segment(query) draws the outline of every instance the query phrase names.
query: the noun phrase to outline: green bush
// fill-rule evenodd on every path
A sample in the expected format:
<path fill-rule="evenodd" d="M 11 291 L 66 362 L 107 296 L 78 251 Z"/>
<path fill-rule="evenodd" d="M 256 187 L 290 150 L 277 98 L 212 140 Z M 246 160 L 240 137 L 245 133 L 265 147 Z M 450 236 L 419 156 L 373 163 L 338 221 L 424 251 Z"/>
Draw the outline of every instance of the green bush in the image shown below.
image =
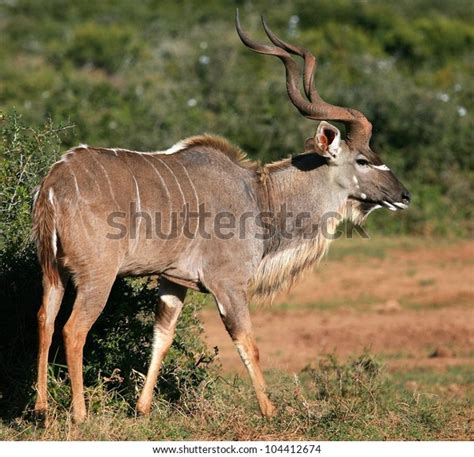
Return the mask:
<path fill-rule="evenodd" d="M 60 135 L 67 127 L 56 128 L 49 120 L 41 129 L 30 128 L 21 123 L 20 118 L 16 113 L 9 116 L 2 113 L 0 117 L 1 138 L 0 153 L 0 185 L 1 191 L 0 212 L 0 249 L 11 248 L 20 250 L 26 247 L 29 239 L 31 202 L 31 194 L 54 160 L 59 157 L 61 140 Z"/>
<path fill-rule="evenodd" d="M 140 52 L 144 48 L 138 46 L 133 37 L 133 30 L 122 26 L 111 24 L 102 24 L 93 22 L 89 22 L 84 24 L 80 24 L 73 29 L 71 33 L 71 37 L 67 43 L 64 51 L 62 51 L 63 45 L 55 49 L 56 53 L 52 54 L 52 58 L 59 62 L 63 59 L 71 60 L 76 66 L 88 66 L 103 69 L 110 73 L 114 73 L 124 65 L 132 65 L 138 57 Z"/>

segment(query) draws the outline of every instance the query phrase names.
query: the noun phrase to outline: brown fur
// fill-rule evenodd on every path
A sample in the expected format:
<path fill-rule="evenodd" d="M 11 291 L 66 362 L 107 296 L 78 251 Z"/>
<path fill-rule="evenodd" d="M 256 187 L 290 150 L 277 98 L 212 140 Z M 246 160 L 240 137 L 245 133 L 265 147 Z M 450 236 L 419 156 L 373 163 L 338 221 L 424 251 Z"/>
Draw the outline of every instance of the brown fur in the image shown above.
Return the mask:
<path fill-rule="evenodd" d="M 254 169 L 258 167 L 259 163 L 248 158 L 247 154 L 243 150 L 229 142 L 228 140 L 220 136 L 208 134 L 204 134 L 186 138 L 183 142 L 184 146 L 182 150 L 186 150 L 201 147 L 211 148 L 225 155 L 235 163 L 244 168 Z"/>
<path fill-rule="evenodd" d="M 42 192 L 39 187 L 36 201 L 33 210 L 33 222 L 32 237 L 35 242 L 37 247 L 38 257 L 46 279 L 52 285 L 57 285 L 59 278 L 56 258 L 52 241 L 55 237 L 55 217 L 53 205 L 46 192 Z"/>
<path fill-rule="evenodd" d="M 253 160 L 248 157 L 247 153 L 237 146 L 229 142 L 227 139 L 217 135 L 209 134 L 205 134 L 186 138 L 183 142 L 184 146 L 182 151 L 198 147 L 210 148 L 227 156 L 233 162 L 242 167 L 256 171 L 262 180 L 270 173 L 291 166 L 291 159 L 287 158 L 279 160 L 263 165 L 258 161 Z"/>

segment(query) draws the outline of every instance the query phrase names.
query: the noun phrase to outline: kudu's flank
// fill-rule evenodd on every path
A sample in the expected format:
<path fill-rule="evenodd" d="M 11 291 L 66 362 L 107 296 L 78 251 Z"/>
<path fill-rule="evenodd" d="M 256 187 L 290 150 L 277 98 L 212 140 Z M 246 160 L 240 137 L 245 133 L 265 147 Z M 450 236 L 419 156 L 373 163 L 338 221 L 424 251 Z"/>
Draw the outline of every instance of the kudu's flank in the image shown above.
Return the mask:
<path fill-rule="evenodd" d="M 188 288 L 208 292 L 215 297 L 220 315 L 251 377 L 263 416 L 271 416 L 275 409 L 267 396 L 247 303 L 252 296 L 269 296 L 286 286 L 323 256 L 330 241 L 328 235 L 339 221 L 338 214 L 359 223 L 375 208 L 383 206 L 393 210 L 407 207 L 410 194 L 369 146 L 372 126 L 362 113 L 352 109 L 334 106 L 323 101 L 313 85 L 313 75 L 316 65 L 315 57 L 307 50 L 281 41 L 263 22 L 267 35 L 275 46 L 256 43 L 243 32 L 237 15 L 237 31 L 244 44 L 257 52 L 277 56 L 284 63 L 289 98 L 303 116 L 321 121 L 314 136 L 306 141 L 304 153 L 272 164 L 260 165 L 247 160 L 242 152 L 221 138 L 206 135 L 189 138 L 162 152 L 143 153 L 120 149 L 79 146 L 69 151 L 51 169 L 38 190 L 33 209 L 34 232 L 43 273 L 44 293 L 39 314 L 39 344 L 36 412 L 45 414 L 47 407 L 47 362 L 54 325 L 68 279 L 72 275 L 77 292 L 72 312 L 63 330 L 68 368 L 71 379 L 73 418 L 81 422 L 86 416 L 82 371 L 83 347 L 89 330 L 103 309 L 116 276 L 160 274 L 160 283 L 151 360 L 145 384 L 137 405 L 138 413 L 148 414 L 161 364 L 172 342 L 176 324 Z M 236 236 L 217 236 L 214 223 L 223 214 L 240 222 Z M 149 214 L 159 214 L 161 224 L 175 236 L 158 237 L 152 234 Z M 298 68 L 290 53 L 304 58 L 304 98 L 297 87 Z M 339 130 L 325 120 L 340 121 L 346 125 L 347 137 L 343 141 Z M 203 208 L 207 217 L 192 218 Z M 324 230 L 324 221 L 331 227 Z M 282 208 L 288 216 L 282 217 Z"/>

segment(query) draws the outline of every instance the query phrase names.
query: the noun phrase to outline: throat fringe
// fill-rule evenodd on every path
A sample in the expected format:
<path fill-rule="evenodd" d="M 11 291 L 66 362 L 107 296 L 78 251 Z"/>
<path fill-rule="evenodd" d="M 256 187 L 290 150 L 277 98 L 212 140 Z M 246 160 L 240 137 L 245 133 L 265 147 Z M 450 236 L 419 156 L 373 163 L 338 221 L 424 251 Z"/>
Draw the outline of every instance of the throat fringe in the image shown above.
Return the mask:
<path fill-rule="evenodd" d="M 337 212 L 341 215 L 341 219 L 330 218 L 323 232 L 320 227 L 315 236 L 309 240 L 296 240 L 297 245 L 268 253 L 261 261 L 254 276 L 249 283 L 249 295 L 258 300 L 273 300 L 276 294 L 281 291 L 289 290 L 300 276 L 317 264 L 327 253 L 331 242 L 335 237 L 335 232 L 341 220 L 349 220 L 356 224 L 361 224 L 366 216 L 359 210 L 358 205 L 347 200 Z"/>

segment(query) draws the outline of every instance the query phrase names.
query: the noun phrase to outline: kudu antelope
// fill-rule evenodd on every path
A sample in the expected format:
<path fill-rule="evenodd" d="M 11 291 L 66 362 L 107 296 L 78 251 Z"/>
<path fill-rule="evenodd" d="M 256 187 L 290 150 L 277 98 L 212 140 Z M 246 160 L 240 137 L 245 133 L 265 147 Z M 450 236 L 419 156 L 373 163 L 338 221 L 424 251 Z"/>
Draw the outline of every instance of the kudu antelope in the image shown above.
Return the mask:
<path fill-rule="evenodd" d="M 256 52 L 278 57 L 284 63 L 289 98 L 303 116 L 321 122 L 314 136 L 305 142 L 304 152 L 276 163 L 261 165 L 249 161 L 243 152 L 222 138 L 206 135 L 185 139 L 166 151 L 145 153 L 121 149 L 79 146 L 69 151 L 51 169 L 38 190 L 33 209 L 34 232 L 43 273 L 44 294 L 39 314 L 39 345 L 36 411 L 43 414 L 47 408 L 47 360 L 56 317 L 68 278 L 72 276 L 77 292 L 72 312 L 63 330 L 68 368 L 71 380 L 73 416 L 77 422 L 86 416 L 82 370 L 83 347 L 89 330 L 103 309 L 116 276 L 158 274 L 160 282 L 150 366 L 137 406 L 138 413 L 148 414 L 161 364 L 172 342 L 176 324 L 188 288 L 211 293 L 215 298 L 220 315 L 250 375 L 262 414 L 270 417 L 275 410 L 267 395 L 248 309 L 250 297 L 268 296 L 285 287 L 322 257 L 330 241 L 322 232 L 324 214 L 336 213 L 360 223 L 374 208 L 385 207 L 394 210 L 405 208 L 410 200 L 409 193 L 370 147 L 371 125 L 363 114 L 353 109 L 331 105 L 322 99 L 312 82 L 317 60 L 309 51 L 282 41 L 262 22 L 272 45 L 258 44 L 243 31 L 237 14 L 236 29 L 243 43 Z M 223 213 L 245 221 L 245 233 L 230 237 L 216 236 L 213 222 Z M 175 236 L 154 237 L 146 214 L 157 213 L 163 226 L 176 229 Z M 298 68 L 290 53 L 304 59 L 304 97 L 298 87 Z M 110 216 L 123 214 L 121 237 L 112 229 Z M 342 122 L 346 128 L 346 138 L 341 140 L 341 132 L 327 120 Z M 306 214 L 308 218 L 283 218 L 280 211 L 283 206 L 288 214 Z M 209 217 L 192 219 L 191 214 L 202 207 Z M 333 227 L 338 218 L 329 218 Z"/>

